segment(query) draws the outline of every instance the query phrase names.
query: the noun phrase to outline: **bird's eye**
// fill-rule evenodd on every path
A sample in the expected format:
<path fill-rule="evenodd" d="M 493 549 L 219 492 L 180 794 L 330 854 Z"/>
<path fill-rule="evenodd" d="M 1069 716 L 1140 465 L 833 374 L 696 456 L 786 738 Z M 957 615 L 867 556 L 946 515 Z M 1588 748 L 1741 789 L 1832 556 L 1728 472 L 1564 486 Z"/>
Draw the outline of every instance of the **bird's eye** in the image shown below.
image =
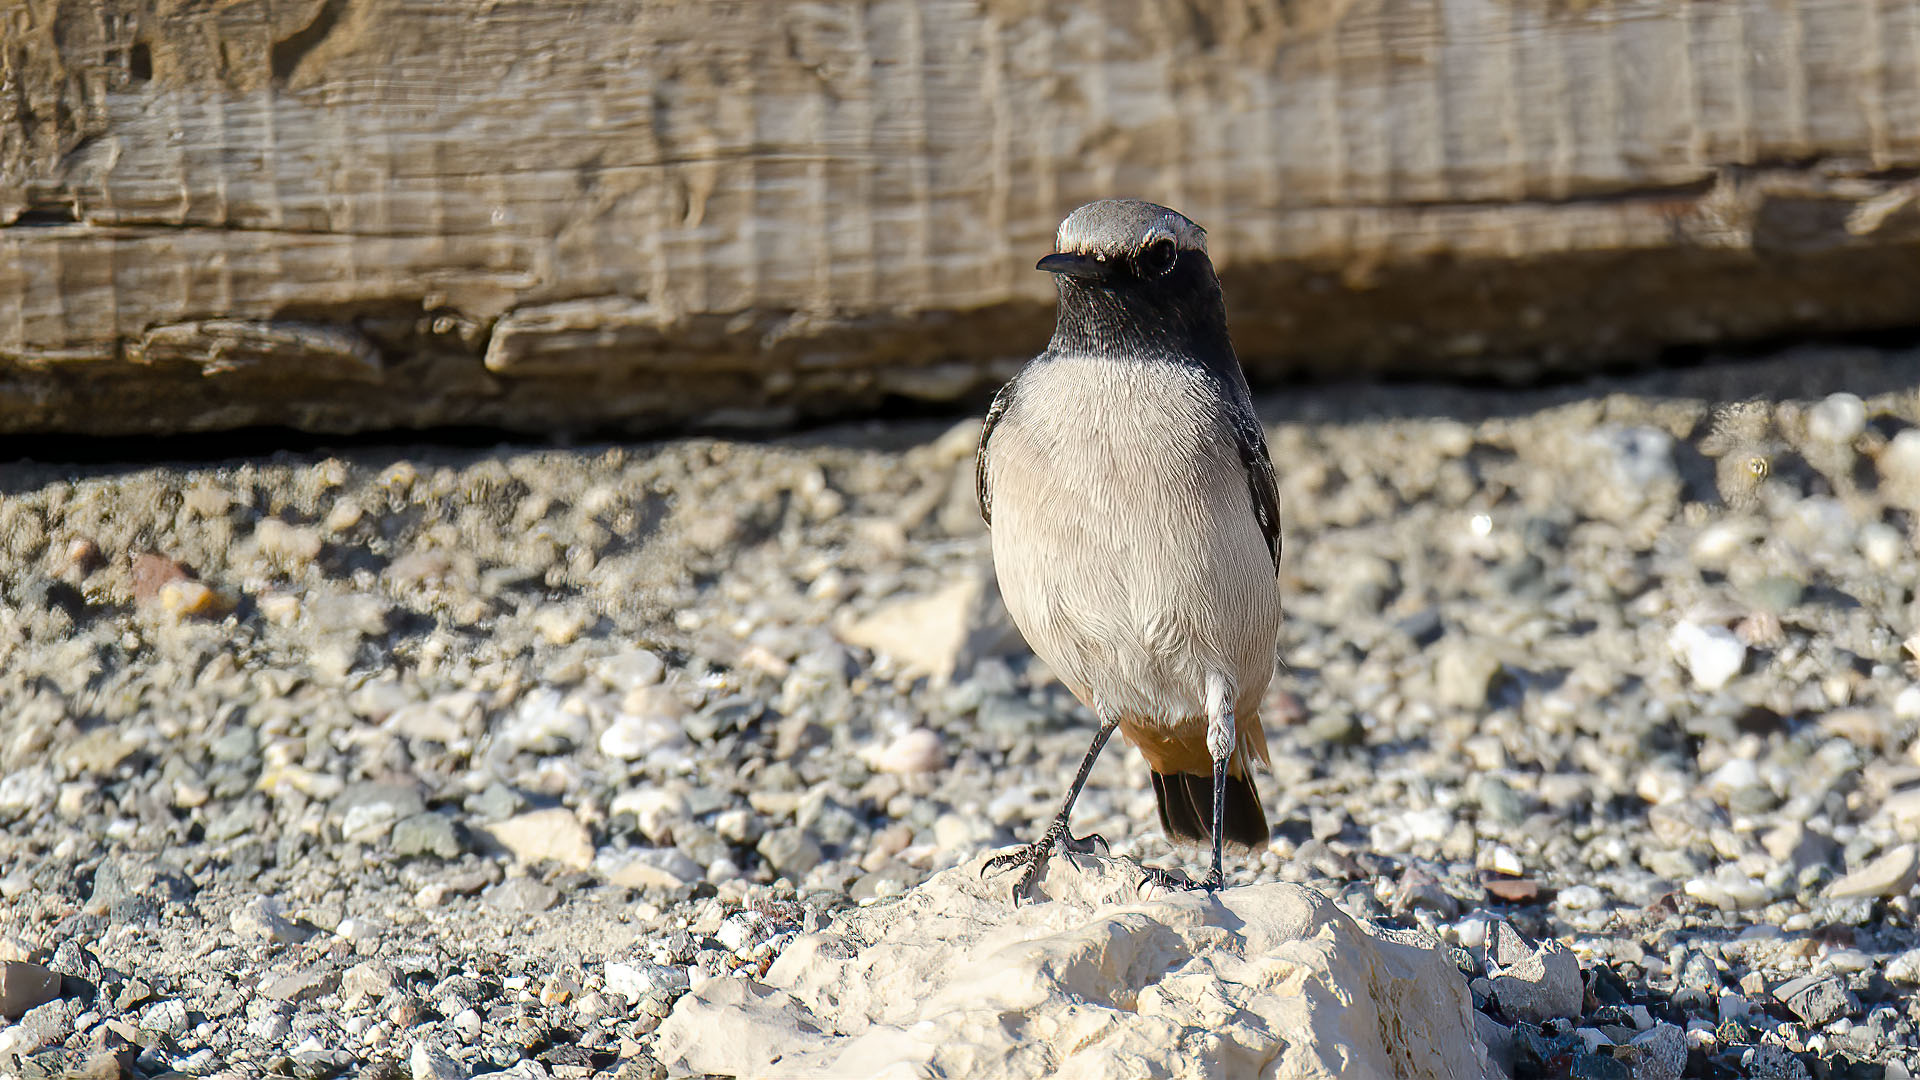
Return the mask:
<path fill-rule="evenodd" d="M 1138 263 L 1144 273 L 1151 276 L 1163 276 L 1172 270 L 1177 254 L 1174 243 L 1171 239 L 1161 238 L 1148 245 L 1139 256 Z"/>
<path fill-rule="evenodd" d="M 1747 468 L 1751 476 L 1757 480 L 1766 479 L 1770 472 L 1770 464 L 1767 458 L 1755 456 L 1749 459 L 1747 463 Z"/>

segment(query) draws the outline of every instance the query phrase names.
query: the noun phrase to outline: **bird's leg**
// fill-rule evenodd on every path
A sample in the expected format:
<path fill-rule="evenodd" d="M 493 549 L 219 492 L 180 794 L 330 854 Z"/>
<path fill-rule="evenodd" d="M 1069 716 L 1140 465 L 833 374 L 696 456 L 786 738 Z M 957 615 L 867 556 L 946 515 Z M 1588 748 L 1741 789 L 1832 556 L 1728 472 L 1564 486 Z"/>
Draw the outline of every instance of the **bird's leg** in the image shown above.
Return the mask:
<path fill-rule="evenodd" d="M 1226 688 L 1220 680 L 1210 682 L 1208 698 L 1208 722 L 1207 743 L 1213 771 L 1211 832 L 1212 836 L 1211 868 L 1200 887 L 1214 892 L 1223 886 L 1222 851 L 1225 820 L 1227 764 L 1237 739 L 1235 710 L 1227 697 Z"/>
<path fill-rule="evenodd" d="M 1073 837 L 1067 829 L 1071 810 L 1106 742 L 1117 726 L 1117 720 L 1104 719 L 1081 764 L 1059 812 L 1039 839 L 1017 851 L 996 856 L 983 863 L 981 873 L 1002 870 L 1015 865 L 1025 864 L 1026 868 L 1013 890 L 1014 903 L 1030 894 L 1041 870 L 1056 843 L 1070 854 L 1091 853 L 1096 845 L 1103 848 L 1107 845 L 1103 838 L 1093 834 L 1083 837 Z"/>
<path fill-rule="evenodd" d="M 1236 742 L 1235 712 L 1228 698 L 1228 685 L 1224 679 L 1216 677 L 1208 681 L 1207 698 L 1208 723 L 1207 746 L 1212 763 L 1213 787 L 1211 814 L 1212 857 L 1209 873 L 1197 883 L 1181 871 L 1143 866 L 1142 890 L 1149 885 L 1165 889 L 1217 891 L 1223 887 L 1222 850 L 1226 799 L 1225 794 L 1228 761 Z"/>

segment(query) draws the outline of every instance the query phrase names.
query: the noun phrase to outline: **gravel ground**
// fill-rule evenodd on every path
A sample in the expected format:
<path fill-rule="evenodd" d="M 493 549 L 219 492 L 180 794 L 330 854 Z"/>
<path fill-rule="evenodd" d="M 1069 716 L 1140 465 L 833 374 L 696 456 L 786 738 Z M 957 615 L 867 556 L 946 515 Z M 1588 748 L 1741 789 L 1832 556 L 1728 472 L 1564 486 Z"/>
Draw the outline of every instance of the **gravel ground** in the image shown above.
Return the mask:
<path fill-rule="evenodd" d="M 15 462 L 0 472 L 0 1013 L 0 1058 L 23 1075 L 415 1076 L 658 1077 L 653 1030 L 690 983 L 763 970 L 789 938 L 1043 825 L 1085 747 L 1093 722 L 1022 648 L 998 607 L 970 479 L 977 420 L 838 428 L 777 441 L 492 448 L 372 447 L 212 462 L 74 467 Z M 1271 851 L 1229 866 L 1231 880 L 1307 880 L 1359 915 L 1426 927 L 1449 943 L 1516 1075 L 1775 1077 L 1903 1078 L 1920 1065 L 1915 876 L 1920 869 L 1919 612 L 1920 354 L 1820 349 L 1626 380 L 1528 392 L 1404 387 L 1310 388 L 1265 401 L 1286 520 L 1284 663 L 1265 711 L 1276 769 L 1261 781 L 1275 833 Z M 1198 868 L 1159 838 L 1146 769 L 1119 745 L 1098 766 L 1074 818 L 1124 856 Z M 1559 1008 L 1504 987 L 1550 988 L 1568 950 L 1585 980 Z M 1624 1045 L 1665 1021 L 1684 1034 L 1663 1056 Z M 1568 949 L 1524 949 L 1509 929 Z"/>

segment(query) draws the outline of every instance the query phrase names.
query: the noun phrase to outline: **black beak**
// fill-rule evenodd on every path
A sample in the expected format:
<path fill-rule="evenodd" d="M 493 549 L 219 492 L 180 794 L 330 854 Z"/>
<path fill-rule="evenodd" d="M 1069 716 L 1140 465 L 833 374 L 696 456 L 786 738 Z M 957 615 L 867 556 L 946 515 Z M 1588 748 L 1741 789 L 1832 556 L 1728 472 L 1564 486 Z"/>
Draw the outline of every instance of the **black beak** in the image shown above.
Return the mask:
<path fill-rule="evenodd" d="M 1104 281 L 1112 275 L 1115 264 L 1110 260 L 1099 259 L 1095 255 L 1075 253 L 1054 253 L 1043 258 L 1036 264 L 1036 269 L 1085 281 Z"/>

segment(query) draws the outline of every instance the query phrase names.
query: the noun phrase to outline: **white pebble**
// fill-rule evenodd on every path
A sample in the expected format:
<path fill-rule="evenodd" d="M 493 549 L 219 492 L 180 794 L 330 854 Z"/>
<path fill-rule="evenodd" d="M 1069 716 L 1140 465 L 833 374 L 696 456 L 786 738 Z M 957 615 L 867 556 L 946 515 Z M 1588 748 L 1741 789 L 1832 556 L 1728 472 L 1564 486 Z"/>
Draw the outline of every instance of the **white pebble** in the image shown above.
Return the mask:
<path fill-rule="evenodd" d="M 1570 911 L 1587 911 L 1597 909 L 1606 904 L 1605 895 L 1597 888 L 1591 885 L 1582 884 L 1571 887 L 1558 894 L 1557 900 L 1559 905 Z"/>
<path fill-rule="evenodd" d="M 1522 876 L 1525 872 L 1525 866 L 1518 854 L 1505 845 L 1495 845 L 1491 852 L 1489 863 L 1490 868 L 1498 873 L 1510 876 Z"/>
<path fill-rule="evenodd" d="M 1911 548 L 1899 530 L 1882 522 L 1871 522 L 1859 528 L 1857 543 L 1863 555 L 1876 569 L 1891 570 L 1911 553 Z"/>
<path fill-rule="evenodd" d="M 1741 669 L 1745 661 L 1746 647 L 1733 632 L 1720 625 L 1703 625 L 1689 621 L 1682 621 L 1675 626 L 1669 637 L 1670 646 L 1697 683 L 1704 689 L 1717 690 L 1725 686 Z"/>
<path fill-rule="evenodd" d="M 875 765 L 879 772 L 898 774 L 914 774 L 934 772 L 946 766 L 946 757 L 939 733 L 928 728 L 914 728 L 897 737 L 876 756 Z"/>
<path fill-rule="evenodd" d="M 1896 718 L 1909 721 L 1920 719 L 1920 685 L 1906 687 L 1895 698 L 1893 708 Z"/>
<path fill-rule="evenodd" d="M 1815 440 L 1835 444 L 1848 443 L 1864 431 L 1867 416 L 1865 402 L 1853 393 L 1839 392 L 1830 395 L 1810 409 L 1807 417 L 1808 433 Z"/>

